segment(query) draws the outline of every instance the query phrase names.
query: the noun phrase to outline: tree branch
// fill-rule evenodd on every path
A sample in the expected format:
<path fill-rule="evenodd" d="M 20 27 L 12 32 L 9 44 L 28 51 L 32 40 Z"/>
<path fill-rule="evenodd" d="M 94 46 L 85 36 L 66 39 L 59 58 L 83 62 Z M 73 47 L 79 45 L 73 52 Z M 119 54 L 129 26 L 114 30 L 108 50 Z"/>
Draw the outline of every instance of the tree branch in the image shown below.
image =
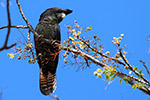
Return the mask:
<path fill-rule="evenodd" d="M 49 96 L 57 100 L 61 100 L 56 96 L 54 96 L 50 94 Z"/>
<path fill-rule="evenodd" d="M 108 58 L 106 59 L 110 59 L 116 62 L 118 62 L 118 63 L 123 65 L 126 66 L 126 64 L 115 58 L 111 57 L 108 56 L 103 54 L 103 53 L 98 51 L 89 44 L 81 39 L 78 35 L 77 38 L 85 44 L 92 50 L 99 54 L 103 57 Z"/>
<path fill-rule="evenodd" d="M 17 25 L 13 25 L 11 26 L 4 26 L 0 27 L 0 29 L 4 29 L 9 27 L 12 28 L 25 28 L 25 29 L 29 27 L 25 26 L 19 25 L 21 26 Z"/>
<path fill-rule="evenodd" d="M 146 70 L 149 76 L 150 76 L 150 73 L 144 61 L 140 60 L 141 64 L 142 63 Z"/>
<path fill-rule="evenodd" d="M 20 13 L 22 17 L 26 23 L 28 28 L 29 28 L 29 32 L 30 30 L 35 36 L 39 38 L 43 36 L 42 35 L 38 35 L 37 31 L 36 33 L 32 26 L 28 21 L 23 12 L 21 6 L 19 2 L 19 0 L 16 0 L 16 2 L 18 6 Z M 49 43 L 50 41 L 50 40 L 42 38 L 41 40 L 42 40 Z"/>
<path fill-rule="evenodd" d="M 89 60 L 90 60 L 94 63 L 98 65 L 99 65 L 104 68 L 104 67 L 108 67 L 109 69 L 109 66 L 108 65 L 101 62 L 90 55 L 86 53 L 79 50 L 77 50 L 65 47 L 62 46 L 61 48 L 63 48 L 63 50 L 69 50 L 67 51 L 72 52 L 79 55 L 83 57 L 85 57 Z M 130 85 L 134 85 L 136 83 L 132 82 L 134 81 L 140 82 L 147 85 L 149 84 L 145 82 L 133 77 L 127 75 L 116 70 L 113 71 L 118 75 L 116 76 L 118 76 L 123 79 L 129 78 L 131 80 L 127 80 Z M 136 87 L 145 93 L 149 95 L 150 95 L 150 90 L 146 88 L 141 86 L 142 87 Z"/>
<path fill-rule="evenodd" d="M 142 86 L 138 87 L 137 88 L 146 94 L 150 95 L 150 90 L 149 89 Z M 118 72 L 116 73 L 120 75 L 118 76 L 123 79 L 126 77 L 124 76 L 128 77 L 128 75 Z M 135 84 L 133 81 L 127 80 L 125 81 L 129 81 L 128 82 L 131 86 Z M 130 79 L 130 76 L 129 77 Z M 137 78 L 137 80 L 138 80 L 138 79 Z"/>
<path fill-rule="evenodd" d="M 55 41 L 56 44 L 57 45 L 61 45 L 57 43 L 56 42 L 57 41 L 51 40 L 45 38 L 44 39 L 42 35 L 40 35 L 36 32 L 35 31 L 32 26 L 28 21 L 23 12 L 21 6 L 19 2 L 19 0 L 16 0 L 16 2 L 17 4 L 22 17 L 26 23 L 28 28 L 29 28 L 29 32 L 32 32 L 35 36 L 35 38 L 36 36 L 38 40 L 40 37 L 41 41 L 42 41 L 49 44 L 54 44 Z"/>
<path fill-rule="evenodd" d="M 104 67 L 108 67 L 108 68 L 110 67 L 106 64 L 102 62 L 101 62 L 97 59 L 96 59 L 92 56 L 86 53 L 81 51 L 81 50 L 74 48 L 74 49 L 67 47 L 65 47 L 58 43 L 54 41 L 49 40 L 44 38 L 41 38 L 41 42 L 42 41 L 46 43 L 48 43 L 59 46 L 60 48 L 61 49 L 66 50 L 72 53 L 72 52 L 83 57 L 86 57 L 86 59 L 90 60 L 94 63 L 104 68 Z M 128 77 L 131 79 L 127 81 L 129 82 L 128 83 L 131 85 L 134 85 L 135 84 L 134 80 L 135 81 L 141 82 L 147 85 L 147 82 L 149 85 L 149 81 L 148 83 L 146 79 L 146 81 L 144 80 L 145 82 L 139 80 L 134 78 L 135 77 L 131 77 L 127 75 L 116 70 L 114 71 L 117 75 L 118 76 L 122 78 L 122 79 L 126 79 L 124 78 Z M 22 16 L 22 17 L 26 23 L 28 28 L 29 28 L 29 32 L 30 30 L 35 36 L 39 38 L 43 36 L 37 34 L 34 30 L 33 28 L 26 18 L 21 8 L 20 4 L 18 0 L 16 0 L 19 10 Z M 104 55 L 101 53 L 99 53 L 100 55 L 106 58 L 111 59 L 119 63 L 124 65 L 125 67 L 126 63 L 129 67 L 131 65 L 127 62 L 125 61 L 124 57 L 123 59 L 125 62 L 125 63 L 122 62 L 117 59 L 110 57 L 108 57 Z M 142 87 L 136 87 L 145 93 L 149 95 L 150 95 L 150 91 L 145 87 L 141 86 Z M 133 71 L 134 72 L 136 71 L 132 69 L 132 67 L 131 68 Z M 141 76 L 139 73 L 137 75 Z"/>
<path fill-rule="evenodd" d="M 16 45 L 16 43 L 13 44 L 9 46 L 7 46 L 9 38 L 11 27 L 10 28 L 11 24 L 10 14 L 9 5 L 9 0 L 7 0 L 7 13 L 8 25 L 8 29 L 5 41 L 3 47 L 0 48 L 0 52 L 1 51 L 5 49 L 9 49 Z"/>
<path fill-rule="evenodd" d="M 32 26 L 28 21 L 23 12 L 21 6 L 19 2 L 19 0 L 16 0 L 16 2 L 17 4 L 22 17 L 26 23 L 27 25 L 27 26 L 32 33 L 36 36 L 40 37 L 41 36 L 37 34 L 34 30 Z"/>
<path fill-rule="evenodd" d="M 150 84 L 148 80 L 146 79 L 140 74 L 135 70 L 134 70 L 127 60 L 123 55 L 121 51 L 122 50 L 120 46 L 120 44 L 118 44 L 118 48 L 120 53 L 120 55 L 123 60 L 128 66 L 130 70 L 134 72 L 137 76 L 140 76 L 143 80 L 149 84 L 150 87 Z"/>

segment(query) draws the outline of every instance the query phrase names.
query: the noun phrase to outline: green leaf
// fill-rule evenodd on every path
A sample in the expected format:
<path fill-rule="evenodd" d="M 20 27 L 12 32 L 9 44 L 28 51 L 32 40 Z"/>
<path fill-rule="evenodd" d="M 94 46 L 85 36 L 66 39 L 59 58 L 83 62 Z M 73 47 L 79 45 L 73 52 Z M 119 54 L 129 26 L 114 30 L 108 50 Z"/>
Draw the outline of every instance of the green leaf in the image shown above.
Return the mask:
<path fill-rule="evenodd" d="M 144 87 L 146 87 L 146 85 L 144 84 L 140 84 Z"/>
<path fill-rule="evenodd" d="M 139 70 L 140 75 L 142 72 L 142 68 L 141 70 Z"/>
<path fill-rule="evenodd" d="M 136 88 L 136 85 L 134 85 L 136 84 L 132 85 L 132 87 L 135 91 Z"/>
<path fill-rule="evenodd" d="M 142 76 L 145 74 L 141 73 Z"/>
<path fill-rule="evenodd" d="M 109 68 L 107 67 L 106 67 L 104 68 L 106 72 Z"/>
<path fill-rule="evenodd" d="M 108 82 L 110 82 L 111 78 L 110 76 L 108 79 Z"/>
<path fill-rule="evenodd" d="M 101 72 L 101 69 L 99 68 L 96 70 L 99 72 Z"/>
<path fill-rule="evenodd" d="M 132 84 L 132 88 L 135 90 L 138 86 L 139 88 L 139 84 L 135 84 L 133 86 Z"/>
<path fill-rule="evenodd" d="M 133 66 L 134 71 L 135 70 L 135 66 Z"/>
<path fill-rule="evenodd" d="M 109 78 L 109 76 L 107 75 L 105 75 L 106 80 L 110 79 Z"/>
<path fill-rule="evenodd" d="M 136 70 L 139 68 L 134 66 L 133 65 L 133 69 Z"/>
<path fill-rule="evenodd" d="M 125 80 L 126 84 L 128 84 L 128 80 Z"/>
<path fill-rule="evenodd" d="M 116 75 L 112 76 L 112 80 L 118 75 L 114 74 Z"/>
<path fill-rule="evenodd" d="M 107 76 L 110 77 L 111 75 L 111 73 L 107 73 Z"/>
<path fill-rule="evenodd" d="M 120 79 L 119 82 L 120 85 L 122 83 L 122 79 Z"/>
<path fill-rule="evenodd" d="M 141 79 L 141 76 L 138 76 L 138 79 Z"/>
<path fill-rule="evenodd" d="M 126 83 L 127 85 L 130 80 L 128 77 L 124 77 L 124 79 Z"/>
<path fill-rule="evenodd" d="M 98 74 L 98 78 L 101 78 L 101 74 Z"/>

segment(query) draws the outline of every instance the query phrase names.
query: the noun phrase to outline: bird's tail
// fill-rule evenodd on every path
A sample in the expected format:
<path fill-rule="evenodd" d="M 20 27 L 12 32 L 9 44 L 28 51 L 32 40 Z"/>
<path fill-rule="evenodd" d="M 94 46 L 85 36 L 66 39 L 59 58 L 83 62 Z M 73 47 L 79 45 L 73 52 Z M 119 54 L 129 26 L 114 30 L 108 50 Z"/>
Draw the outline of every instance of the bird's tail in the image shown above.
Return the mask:
<path fill-rule="evenodd" d="M 40 72 L 40 88 L 41 92 L 45 95 L 49 95 L 49 94 L 54 92 L 56 89 L 56 73 L 54 74 L 53 75 L 50 71 L 46 72 L 43 71 L 41 67 Z"/>

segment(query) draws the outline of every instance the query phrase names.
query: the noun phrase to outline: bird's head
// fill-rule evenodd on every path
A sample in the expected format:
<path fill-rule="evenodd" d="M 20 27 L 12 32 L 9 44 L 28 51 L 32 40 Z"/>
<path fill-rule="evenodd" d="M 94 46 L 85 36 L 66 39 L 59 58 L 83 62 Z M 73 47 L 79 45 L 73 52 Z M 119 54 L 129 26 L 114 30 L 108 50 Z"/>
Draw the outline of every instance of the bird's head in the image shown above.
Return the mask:
<path fill-rule="evenodd" d="M 50 22 L 60 23 L 66 15 L 70 14 L 71 12 L 72 14 L 72 10 L 66 9 L 55 8 L 57 7 L 53 8 L 50 8 L 43 12 L 40 16 L 40 17 L 39 21 L 43 21 Z"/>

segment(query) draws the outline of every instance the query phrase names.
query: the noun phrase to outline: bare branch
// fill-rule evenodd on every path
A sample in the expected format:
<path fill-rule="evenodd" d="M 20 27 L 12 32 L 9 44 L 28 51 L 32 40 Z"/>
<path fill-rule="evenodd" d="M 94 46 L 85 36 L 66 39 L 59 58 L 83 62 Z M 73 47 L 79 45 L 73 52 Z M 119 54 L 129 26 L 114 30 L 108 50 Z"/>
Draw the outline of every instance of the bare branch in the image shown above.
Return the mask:
<path fill-rule="evenodd" d="M 4 26 L 0 27 L 0 29 L 4 29 L 9 27 L 12 28 L 22 28 L 27 29 L 28 27 L 27 26 L 17 25 L 13 25 L 9 26 Z"/>
<path fill-rule="evenodd" d="M 86 62 L 88 68 L 90 66 L 87 58 L 84 58 Z"/>
<path fill-rule="evenodd" d="M 110 59 L 116 62 L 118 62 L 118 63 L 123 65 L 126 66 L 126 64 L 115 58 L 111 57 L 108 56 L 103 54 L 103 53 L 98 51 L 91 46 L 91 45 L 84 41 L 78 36 L 76 37 L 80 40 L 85 44 L 92 50 L 99 54 L 103 57 L 108 58 L 106 59 Z"/>
<path fill-rule="evenodd" d="M 16 2 L 17 4 L 22 17 L 26 23 L 28 28 L 29 28 L 29 33 L 31 31 L 35 36 L 39 38 L 43 36 L 37 34 L 37 31 L 36 33 L 32 26 L 28 21 L 23 12 L 21 6 L 19 2 L 19 0 L 16 0 Z M 50 43 L 50 40 L 42 38 L 41 40 L 42 40 L 46 42 Z"/>
<path fill-rule="evenodd" d="M 137 87 L 137 88 L 146 94 L 150 95 L 150 90 L 148 88 L 141 86 L 139 87 Z M 123 79 L 127 76 L 128 78 L 128 75 L 118 72 L 116 73 L 120 75 L 118 76 Z M 129 80 L 125 80 L 127 81 L 128 81 L 128 82 L 131 86 L 135 84 L 133 81 Z M 130 76 L 129 76 L 129 78 L 134 78 Z M 138 79 L 137 78 L 137 80 L 138 80 Z"/>
<path fill-rule="evenodd" d="M 34 30 L 32 26 L 28 21 L 23 12 L 21 6 L 19 2 L 19 0 L 16 0 L 16 2 L 18 6 L 20 12 L 22 16 L 22 17 L 26 23 L 28 28 L 29 28 L 29 29 L 35 36 L 40 37 L 41 37 L 41 36 L 37 34 Z"/>
<path fill-rule="evenodd" d="M 144 61 L 140 60 L 140 61 L 143 65 L 147 71 L 147 72 L 150 77 L 150 73 Z"/>
<path fill-rule="evenodd" d="M 11 27 L 10 28 L 11 24 L 10 14 L 9 5 L 9 0 L 7 0 L 7 10 L 8 24 L 8 29 L 5 41 L 3 47 L 0 48 L 0 52 L 1 51 L 5 49 L 9 49 L 14 46 L 17 44 L 15 43 L 9 46 L 7 46 L 9 38 Z"/>
<path fill-rule="evenodd" d="M 120 46 L 120 44 L 118 44 L 118 47 L 120 54 L 121 57 L 128 66 L 130 70 L 134 72 L 137 76 L 139 76 L 146 82 L 150 85 L 149 81 L 143 77 L 143 76 L 133 69 L 131 65 L 130 65 L 128 61 L 123 55 L 121 51 L 122 50 Z"/>
<path fill-rule="evenodd" d="M 90 60 L 94 63 L 101 66 L 102 67 L 108 67 L 109 69 L 109 66 L 108 65 L 101 62 L 90 55 L 86 53 L 79 50 L 77 50 L 65 47 L 62 46 L 63 50 L 69 50 L 67 51 L 72 52 L 81 56 L 85 57 L 89 60 Z M 118 75 L 116 76 L 118 76 L 123 79 L 129 78 L 130 79 L 125 81 L 129 81 L 127 82 L 131 85 L 132 85 L 136 84 L 132 81 L 135 81 L 140 82 L 144 84 L 149 85 L 148 83 L 140 80 L 134 77 L 129 76 L 116 70 L 113 71 Z M 141 86 L 142 87 L 136 87 L 145 93 L 149 95 L 150 95 L 150 90 L 146 88 Z"/>
<path fill-rule="evenodd" d="M 28 21 L 23 12 L 21 6 L 19 2 L 19 0 L 16 0 L 16 2 L 17 4 L 22 17 L 26 23 L 28 28 L 29 28 L 29 32 L 31 32 L 38 38 L 36 39 L 41 38 L 41 42 L 42 41 L 49 44 L 55 44 L 55 42 L 57 46 L 58 45 L 59 46 L 61 44 L 56 43 L 57 42 L 53 40 L 50 40 L 42 37 L 44 36 L 40 35 L 36 32 L 35 31 L 32 26 Z"/>
<path fill-rule="evenodd" d="M 28 26 L 30 26 L 30 24 L 26 18 L 22 10 L 21 6 L 19 2 L 19 0 L 16 0 L 16 2 L 18 6 L 20 12 L 23 18 L 27 25 Z"/>
<path fill-rule="evenodd" d="M 51 97 L 57 100 L 61 100 L 56 96 L 54 96 L 50 94 L 50 98 Z"/>
<path fill-rule="evenodd" d="M 95 63 L 96 64 L 100 65 L 102 67 L 109 66 L 105 64 L 96 59 L 90 55 L 86 53 L 79 50 L 71 49 L 66 47 L 60 46 L 63 50 L 69 50 L 67 51 L 72 52 L 76 54 L 84 56 L 88 59 Z"/>
<path fill-rule="evenodd" d="M 11 28 L 10 29 L 11 23 L 10 15 L 9 6 L 9 0 L 7 0 L 7 11 L 8 23 L 8 29 L 6 38 L 5 43 L 4 45 L 7 46 L 9 36 Z"/>
<path fill-rule="evenodd" d="M 69 50 L 67 51 L 72 52 L 81 56 L 85 58 L 86 58 L 87 61 L 87 59 L 92 61 L 94 63 L 101 66 L 102 67 L 108 67 L 109 69 L 109 66 L 108 65 L 103 63 L 96 59 L 92 56 L 80 50 L 73 49 L 64 47 L 62 45 L 63 50 Z M 114 70 L 115 72 L 121 76 L 126 77 L 128 77 L 132 80 L 143 83 L 143 84 L 150 85 L 148 83 L 140 80 L 132 76 L 127 75 L 121 72 Z"/>

